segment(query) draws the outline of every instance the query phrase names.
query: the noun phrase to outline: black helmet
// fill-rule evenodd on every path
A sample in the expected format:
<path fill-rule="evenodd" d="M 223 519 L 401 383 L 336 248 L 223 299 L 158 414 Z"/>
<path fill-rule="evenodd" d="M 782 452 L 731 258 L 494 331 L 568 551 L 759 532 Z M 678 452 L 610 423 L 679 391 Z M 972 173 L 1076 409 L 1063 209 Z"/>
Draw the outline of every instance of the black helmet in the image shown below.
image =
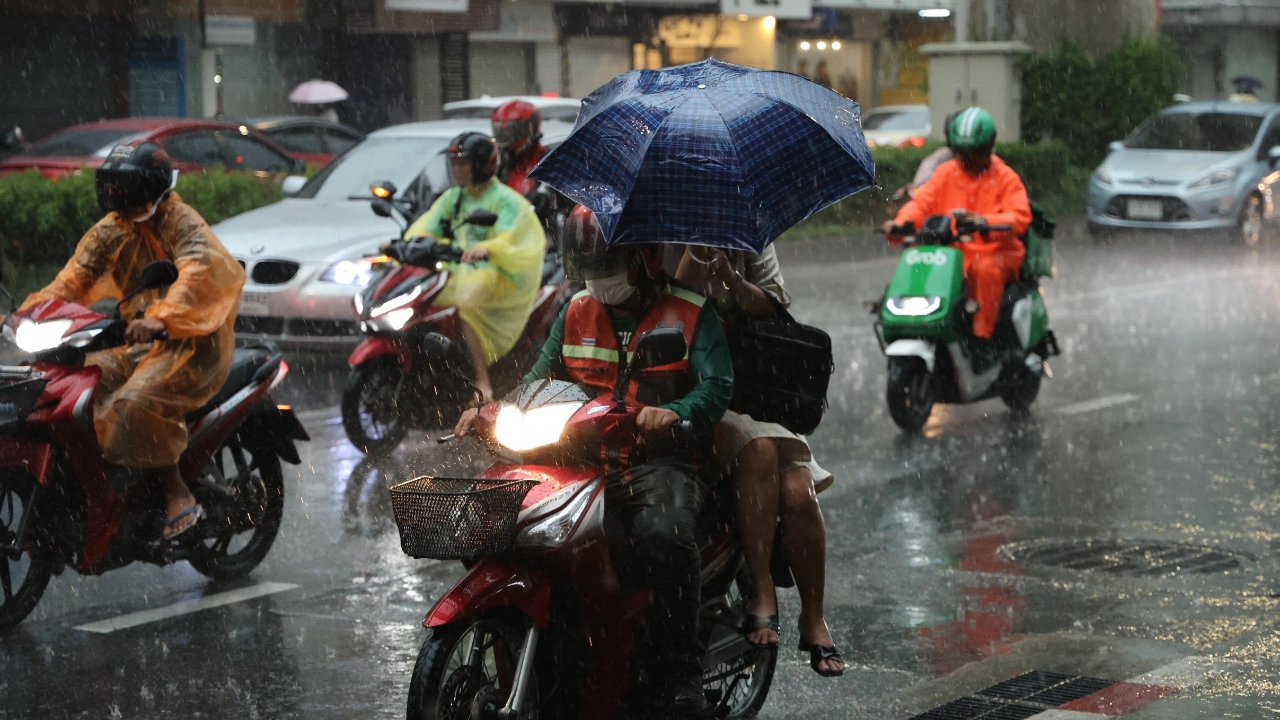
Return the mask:
<path fill-rule="evenodd" d="M 95 188 L 98 202 L 103 211 L 124 213 L 147 209 L 151 204 L 160 202 L 173 186 L 176 178 L 168 153 L 153 142 L 136 140 L 118 145 L 111 150 L 102 166 L 96 171 Z"/>
<path fill-rule="evenodd" d="M 451 165 L 455 160 L 468 162 L 471 170 L 471 184 L 479 184 L 485 182 L 496 174 L 500 158 L 498 146 L 494 139 L 478 132 L 466 132 L 454 138 L 450 143 L 446 151 Z"/>

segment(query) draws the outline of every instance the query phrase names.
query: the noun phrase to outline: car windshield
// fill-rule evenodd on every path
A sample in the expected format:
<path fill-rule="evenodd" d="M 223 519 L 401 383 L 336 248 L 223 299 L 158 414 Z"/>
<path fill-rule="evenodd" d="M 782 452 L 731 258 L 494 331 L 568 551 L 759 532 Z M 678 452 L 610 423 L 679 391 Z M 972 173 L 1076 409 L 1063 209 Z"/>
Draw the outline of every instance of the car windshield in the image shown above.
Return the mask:
<path fill-rule="evenodd" d="M 902 131 L 923 131 L 929 120 L 929 112 L 925 110 L 900 110 L 896 111 L 874 111 L 863 117 L 863 130 Z"/>
<path fill-rule="evenodd" d="M 108 129 L 74 130 L 61 132 L 44 139 L 25 152 L 24 156 L 35 157 L 79 157 L 92 156 L 105 157 L 114 146 L 124 137 L 140 133 L 128 128 L 112 128 Z"/>
<path fill-rule="evenodd" d="M 409 186 L 421 172 L 428 159 L 443 150 L 447 143 L 447 139 L 412 137 L 367 138 L 336 159 L 310 180 L 295 197 L 331 200 L 344 200 L 354 196 L 369 196 L 369 187 L 373 182 L 388 180 L 403 190 Z"/>
<path fill-rule="evenodd" d="M 1190 113 L 1181 112 L 1155 115 L 1136 130 L 1125 143 L 1125 147 L 1136 149 L 1201 151 L 1216 152 L 1238 152 L 1250 147 L 1262 124 L 1263 117 L 1259 115 L 1218 112 Z"/>

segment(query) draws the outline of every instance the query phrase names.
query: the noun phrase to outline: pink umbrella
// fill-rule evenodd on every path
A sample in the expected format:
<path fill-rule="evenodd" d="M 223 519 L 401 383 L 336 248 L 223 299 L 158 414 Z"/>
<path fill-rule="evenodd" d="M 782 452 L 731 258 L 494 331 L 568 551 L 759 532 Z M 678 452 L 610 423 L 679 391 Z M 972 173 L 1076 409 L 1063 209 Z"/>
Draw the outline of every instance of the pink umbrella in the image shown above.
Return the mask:
<path fill-rule="evenodd" d="M 295 88 L 289 96 L 290 102 L 298 104 L 324 104 L 338 102 L 348 99 L 349 95 L 344 89 L 335 83 L 329 81 L 316 79 L 304 82 Z"/>

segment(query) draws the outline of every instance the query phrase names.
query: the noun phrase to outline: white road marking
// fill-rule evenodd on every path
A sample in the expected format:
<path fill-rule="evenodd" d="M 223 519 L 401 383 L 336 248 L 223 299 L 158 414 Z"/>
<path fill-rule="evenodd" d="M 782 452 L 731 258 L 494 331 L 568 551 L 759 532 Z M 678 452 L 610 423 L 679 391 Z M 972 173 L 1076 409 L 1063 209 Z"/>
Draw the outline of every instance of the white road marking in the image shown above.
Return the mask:
<path fill-rule="evenodd" d="M 1097 720 L 1110 717 L 1108 716 L 1099 714 L 1053 709 L 1031 716 L 1035 720 Z"/>
<path fill-rule="evenodd" d="M 1125 393 L 1105 396 L 1091 400 L 1066 405 L 1055 409 L 1057 413 L 1068 415 L 1077 415 L 1104 409 L 1132 402 L 1140 399 L 1137 395 Z"/>
<path fill-rule="evenodd" d="M 101 621 L 78 626 L 73 629 L 94 633 L 105 634 L 191 613 L 297 589 L 299 585 L 276 582 L 265 582 L 252 586 L 214 594 L 202 598 L 178 602 L 168 606 L 132 613 Z"/>
<path fill-rule="evenodd" d="M 1140 684 L 1157 685 L 1185 689 L 1201 684 L 1211 675 L 1224 671 L 1230 667 L 1232 663 L 1200 656 L 1190 656 L 1125 681 Z"/>
<path fill-rule="evenodd" d="M 335 405 L 330 407 L 304 411 L 296 413 L 297 418 L 301 421 L 306 421 L 320 419 L 326 419 L 340 414 L 340 407 Z"/>

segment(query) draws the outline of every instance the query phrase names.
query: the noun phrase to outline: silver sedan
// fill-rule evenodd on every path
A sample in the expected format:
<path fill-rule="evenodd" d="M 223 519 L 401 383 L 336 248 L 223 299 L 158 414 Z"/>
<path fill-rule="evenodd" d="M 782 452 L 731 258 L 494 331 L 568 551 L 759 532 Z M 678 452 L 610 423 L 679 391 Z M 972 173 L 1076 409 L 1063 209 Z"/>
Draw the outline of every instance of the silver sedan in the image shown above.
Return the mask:
<path fill-rule="evenodd" d="M 1173 106 L 1146 120 L 1125 141 L 1112 144 L 1110 153 L 1094 173 L 1089 183 L 1087 216 L 1090 233 L 1096 238 L 1107 238 L 1124 229 L 1211 231 L 1221 233 L 1249 245 L 1256 244 L 1273 216 L 1273 186 L 1280 177 L 1280 104 L 1194 102 Z"/>

